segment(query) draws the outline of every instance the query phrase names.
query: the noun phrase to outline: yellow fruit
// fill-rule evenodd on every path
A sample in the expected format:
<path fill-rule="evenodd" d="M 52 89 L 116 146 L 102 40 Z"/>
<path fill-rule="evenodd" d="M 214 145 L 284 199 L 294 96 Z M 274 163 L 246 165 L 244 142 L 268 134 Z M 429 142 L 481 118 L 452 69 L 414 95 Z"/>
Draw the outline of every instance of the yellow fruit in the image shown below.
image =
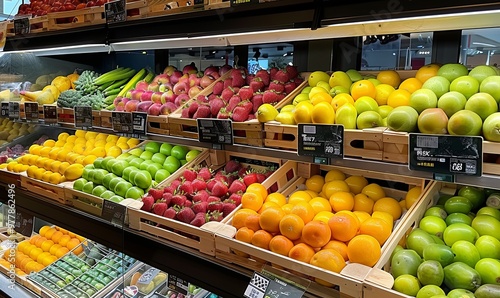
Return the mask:
<path fill-rule="evenodd" d="M 63 176 L 59 173 L 52 173 L 49 177 L 48 182 L 54 184 L 58 184 L 62 182 L 62 178 Z"/>
<path fill-rule="evenodd" d="M 376 212 L 376 211 L 380 211 L 388 213 L 392 216 L 393 220 L 394 221 L 400 218 L 402 213 L 402 211 L 401 207 L 396 199 L 388 197 L 384 197 L 376 201 L 373 207 L 373 211 Z"/>
<path fill-rule="evenodd" d="M 61 162 L 61 164 L 59 166 L 58 172 L 62 175 L 63 175 L 65 171 L 70 165 L 68 162 L 64 161 L 65 162 Z"/>
<path fill-rule="evenodd" d="M 385 105 L 387 104 L 387 100 L 391 93 L 395 91 L 395 88 L 388 84 L 380 84 L 376 86 L 377 94 L 375 98 L 374 98 L 377 102 L 379 106 L 381 105 Z"/>
<path fill-rule="evenodd" d="M 257 118 L 259 122 L 264 123 L 269 121 L 273 121 L 278 114 L 277 110 L 273 105 L 269 104 L 263 104 L 258 108 L 257 113 Z"/>
<path fill-rule="evenodd" d="M 83 164 L 84 166 L 90 164 L 92 164 L 93 163 L 96 158 L 97 160 L 97 156 L 93 155 L 90 155 L 86 156 L 83 160 Z"/>
<path fill-rule="evenodd" d="M 62 162 L 67 160 L 66 159 L 66 158 L 68 154 L 69 153 L 71 152 L 65 149 L 63 149 L 59 151 L 57 155 L 56 159 Z"/>
<path fill-rule="evenodd" d="M 366 178 L 362 176 L 354 175 L 345 179 L 345 181 L 349 186 L 351 192 L 355 194 L 359 194 L 366 185 L 368 185 L 368 182 Z"/>
<path fill-rule="evenodd" d="M 110 148 L 117 145 L 116 144 L 115 142 L 107 142 L 104 147 L 105 151 L 108 151 L 109 149 Z"/>
<path fill-rule="evenodd" d="M 81 130 L 76 130 L 75 132 L 75 136 L 78 138 L 85 138 L 86 132 L 87 131 Z"/>
<path fill-rule="evenodd" d="M 73 152 L 77 154 L 83 154 L 85 151 L 85 147 L 81 145 L 75 145 L 75 147 L 73 147 Z"/>
<path fill-rule="evenodd" d="M 48 140 L 46 140 L 43 144 L 44 147 L 54 147 L 55 143 L 55 141 L 50 139 Z"/>
<path fill-rule="evenodd" d="M 331 169 L 333 170 L 328 171 L 325 177 L 325 183 L 328 182 L 335 180 L 345 180 L 346 178 L 344 173 L 339 170 L 335 169 Z"/>
<path fill-rule="evenodd" d="M 116 142 L 117 144 L 121 143 L 125 143 L 127 142 L 129 138 L 125 137 L 121 136 L 123 137 L 119 137 L 119 138 Z"/>
<path fill-rule="evenodd" d="M 81 177 L 81 176 L 83 172 L 84 166 L 80 164 L 73 164 L 66 168 L 66 169 L 64 172 L 64 176 L 65 176 L 67 180 L 75 180 Z"/>
<path fill-rule="evenodd" d="M 399 90 L 396 90 L 390 94 L 387 100 L 387 105 L 388 105 L 394 108 L 400 106 L 408 106 L 410 105 L 410 101 L 411 93 L 406 90 L 402 89 L 397 89 Z"/>
<path fill-rule="evenodd" d="M 107 150 L 105 152 L 105 156 L 117 157 L 122 153 L 122 149 L 120 147 L 116 146 L 112 146 Z"/>
<path fill-rule="evenodd" d="M 50 170 L 53 172 L 58 172 L 59 170 L 59 168 L 62 162 L 60 161 L 56 160 L 52 162 L 50 166 Z"/>
<path fill-rule="evenodd" d="M 61 149 L 56 147 L 55 147 L 50 150 L 49 155 L 48 157 L 54 160 L 57 159 L 58 154 Z"/>
<path fill-rule="evenodd" d="M 321 102 L 331 103 L 332 99 L 332 98 L 329 93 L 322 92 L 318 92 L 311 96 L 310 97 L 310 102 L 314 105 L 315 105 Z M 318 88 L 320 87 L 316 87 L 314 88 Z"/>
<path fill-rule="evenodd" d="M 118 143 L 115 145 L 123 150 L 125 150 L 129 149 L 129 145 L 128 147 L 127 143 L 121 142 L 123 143 Z"/>
<path fill-rule="evenodd" d="M 66 141 L 69 136 L 69 134 L 65 132 L 64 132 L 60 134 L 59 133 L 58 140 L 62 141 Z"/>
<path fill-rule="evenodd" d="M 377 76 L 377 80 L 379 80 L 381 84 L 386 84 L 390 85 L 395 88 L 397 88 L 401 82 L 400 74 L 393 70 L 384 70 L 379 72 Z"/>
<path fill-rule="evenodd" d="M 311 117 L 313 123 L 322 124 L 334 124 L 335 122 L 335 111 L 330 103 L 330 101 L 327 102 L 325 101 L 317 103 L 314 107 L 313 106 Z"/>
<path fill-rule="evenodd" d="M 75 135 L 71 135 L 66 138 L 66 143 L 74 143 L 77 138 L 77 136 Z"/>
<path fill-rule="evenodd" d="M 84 163 L 85 156 L 83 155 L 79 155 L 81 156 L 78 156 L 74 162 L 75 164 L 79 164 L 83 165 Z"/>
<path fill-rule="evenodd" d="M 39 155 L 43 157 L 48 157 L 49 155 L 50 150 L 51 152 L 52 147 L 44 147 L 40 150 L 40 154 Z"/>
<path fill-rule="evenodd" d="M 66 91 L 67 90 L 71 88 L 71 80 L 65 76 L 57 76 L 57 77 L 53 79 L 51 85 L 55 86 L 59 91 L 60 92 Z"/>
<path fill-rule="evenodd" d="M 414 92 L 422 87 L 423 83 L 421 82 L 416 78 L 408 78 L 401 83 L 398 89 L 402 89 L 406 90 L 411 93 L 413 93 Z"/>
<path fill-rule="evenodd" d="M 293 113 L 294 115 L 294 119 L 296 123 L 311 123 L 312 121 L 312 116 L 313 108 L 314 108 L 313 104 L 308 101 L 302 101 L 296 105 L 295 109 Z"/>
<path fill-rule="evenodd" d="M 421 188 L 420 186 L 416 186 L 412 188 L 407 192 L 407 193 L 404 200 L 405 200 L 406 209 L 409 210 L 420 197 L 421 192 Z"/>
<path fill-rule="evenodd" d="M 379 185 L 375 183 L 370 183 L 372 184 L 369 184 L 362 189 L 362 193 L 373 200 L 376 201 L 386 196 L 385 193 L 384 189 Z"/>
<path fill-rule="evenodd" d="M 91 140 L 96 138 L 98 134 L 97 132 L 87 131 L 85 135 L 85 139 L 87 140 Z"/>
<path fill-rule="evenodd" d="M 317 193 L 321 192 L 322 188 L 324 184 L 324 180 L 323 176 L 319 175 L 314 175 L 312 176 L 306 180 L 305 184 L 308 190 L 311 190 Z"/>
<path fill-rule="evenodd" d="M 85 146 L 85 145 L 87 141 L 84 137 L 79 137 L 75 140 L 74 144 L 77 145 Z"/>
<path fill-rule="evenodd" d="M 53 172 L 51 171 L 46 171 L 42 176 L 41 180 L 46 181 L 44 182 L 49 182 L 50 177 Z"/>
<path fill-rule="evenodd" d="M 31 145 L 28 151 L 29 151 L 30 154 L 39 155 L 39 151 L 41 150 L 42 146 L 35 144 L 33 145 Z"/>
<path fill-rule="evenodd" d="M 116 143 L 119 138 L 119 136 L 113 135 L 108 135 L 106 139 L 106 142 L 109 143 L 111 142 Z"/>
<path fill-rule="evenodd" d="M 60 141 L 60 140 L 56 142 L 54 146 L 55 147 L 61 148 L 67 143 L 64 141 Z"/>
<path fill-rule="evenodd" d="M 127 145 L 131 148 L 135 147 L 136 146 L 140 143 L 140 140 L 135 138 L 131 138 L 127 141 Z"/>
<path fill-rule="evenodd" d="M 99 133 L 96 137 L 96 140 L 102 140 L 106 141 L 106 139 L 108 135 L 103 133 Z"/>
<path fill-rule="evenodd" d="M 346 93 L 342 93 L 338 94 L 332 99 L 331 104 L 333 107 L 335 111 L 341 106 L 347 103 L 353 104 L 354 106 L 354 100 L 351 95 L 350 95 Z"/>
<path fill-rule="evenodd" d="M 101 147 L 105 147 L 106 143 L 106 141 L 101 139 L 102 140 L 96 140 L 94 144 L 94 148 Z"/>
<path fill-rule="evenodd" d="M 34 174 L 34 178 L 40 180 L 42 180 L 42 177 L 46 171 L 45 169 L 39 167 L 35 172 Z"/>

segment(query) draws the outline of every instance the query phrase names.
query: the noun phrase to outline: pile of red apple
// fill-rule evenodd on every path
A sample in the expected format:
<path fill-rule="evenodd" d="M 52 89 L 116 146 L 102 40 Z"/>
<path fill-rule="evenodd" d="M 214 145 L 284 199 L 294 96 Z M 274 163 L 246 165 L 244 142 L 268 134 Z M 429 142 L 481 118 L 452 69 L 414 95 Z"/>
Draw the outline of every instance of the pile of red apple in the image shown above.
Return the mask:
<path fill-rule="evenodd" d="M 261 183 L 274 172 L 272 169 L 260 172 L 249 167 L 244 167 L 239 161 L 231 160 L 222 169 L 214 171 L 206 167 L 185 169 L 181 176 L 163 189 L 150 189 L 147 195 L 142 198 L 143 205 L 141 209 L 155 214 L 164 217 L 176 220 L 199 227 L 209 221 L 220 221 L 231 213 L 241 202 L 241 198 L 247 187 L 254 183 Z"/>
<path fill-rule="evenodd" d="M 133 111 L 144 112 L 152 116 L 168 115 L 184 104 L 214 82 L 223 74 L 232 68 L 229 66 L 218 67 L 214 66 L 207 67 L 203 72 L 199 72 L 193 63 L 183 67 L 182 71 L 178 70 L 173 66 L 166 67 L 163 73 L 156 76 L 150 84 L 145 81 L 139 81 L 136 85 L 134 89 L 128 92 L 125 97 L 118 97 L 114 100 L 115 110 L 120 111 L 135 112 Z"/>
<path fill-rule="evenodd" d="M 42 16 L 53 12 L 68 11 L 82 9 L 89 7 L 102 6 L 109 1 L 107 0 L 44 0 L 34 0 L 27 4 L 22 4 L 19 6 L 17 15 L 23 15 Z"/>
<path fill-rule="evenodd" d="M 247 73 L 247 69 L 239 68 L 232 69 L 230 77 L 222 81 L 217 82 L 214 86 L 212 94 L 208 96 L 199 96 L 194 100 L 185 105 L 181 113 L 181 118 L 208 118 L 231 119 L 234 121 L 239 122 L 255 119 L 255 114 L 258 108 L 263 104 L 276 104 L 297 87 L 304 80 L 299 77 L 296 67 L 292 66 L 288 66 L 284 69 L 272 68 L 269 71 L 265 70 L 259 70 L 255 75 Z"/>

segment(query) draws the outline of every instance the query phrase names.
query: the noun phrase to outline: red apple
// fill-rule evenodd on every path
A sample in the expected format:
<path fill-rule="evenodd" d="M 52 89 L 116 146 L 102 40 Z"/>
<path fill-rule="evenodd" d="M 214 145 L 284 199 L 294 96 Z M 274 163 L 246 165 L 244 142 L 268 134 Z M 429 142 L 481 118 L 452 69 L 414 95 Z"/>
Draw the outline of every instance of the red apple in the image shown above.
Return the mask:
<path fill-rule="evenodd" d="M 163 104 L 167 102 L 174 102 L 177 96 L 177 95 L 172 92 L 174 91 L 169 90 L 165 92 L 164 91 L 161 97 L 161 101 Z"/>
<path fill-rule="evenodd" d="M 162 103 L 161 100 L 161 98 L 163 94 L 163 92 L 154 92 L 151 97 L 151 101 L 155 103 Z"/>
<path fill-rule="evenodd" d="M 171 75 L 170 77 L 170 81 L 172 84 L 176 84 L 183 75 L 183 73 L 177 70 L 174 70 Z"/>
<path fill-rule="evenodd" d="M 181 71 L 185 74 L 197 73 L 198 71 L 193 61 L 191 64 L 184 66 L 183 71 Z"/>
<path fill-rule="evenodd" d="M 187 83 L 189 86 L 189 74 L 185 74 L 183 75 L 179 78 L 178 83 L 181 82 Z"/>
<path fill-rule="evenodd" d="M 222 75 L 231 70 L 232 68 L 232 66 L 225 64 L 227 65 L 225 65 L 221 67 L 220 66 L 219 74 Z"/>
<path fill-rule="evenodd" d="M 159 84 L 157 82 L 153 82 L 149 84 L 147 90 L 157 92 L 155 91 L 159 91 Z"/>
<path fill-rule="evenodd" d="M 143 90 L 139 90 L 135 89 L 131 91 L 131 97 L 130 97 L 131 99 L 140 101 L 141 99 L 141 97 L 144 92 Z"/>
<path fill-rule="evenodd" d="M 213 73 L 218 73 L 219 71 L 219 67 L 215 66 L 210 66 L 206 68 L 203 73 L 205 75 L 211 75 Z"/>
<path fill-rule="evenodd" d="M 200 86 L 194 86 L 189 89 L 188 94 L 190 98 L 194 98 L 197 94 L 201 92 L 204 89 Z"/>
<path fill-rule="evenodd" d="M 184 93 L 179 95 L 175 98 L 175 102 L 174 100 L 175 105 L 179 106 L 179 107 L 185 104 L 190 99 L 188 95 L 189 94 Z"/>
<path fill-rule="evenodd" d="M 143 112 L 147 113 L 150 106 L 154 104 L 153 103 L 152 101 L 142 101 L 144 102 L 140 102 L 137 106 L 137 111 L 139 112 Z"/>
<path fill-rule="evenodd" d="M 135 86 L 135 89 L 138 90 L 146 91 L 148 87 L 149 84 L 146 81 L 142 80 L 138 82 L 137 82 Z"/>
<path fill-rule="evenodd" d="M 156 76 L 153 80 L 153 82 L 159 83 L 162 84 L 170 81 L 170 76 L 166 74 L 160 74 Z"/>
<path fill-rule="evenodd" d="M 163 74 L 172 75 L 173 72 L 177 70 L 178 69 L 174 66 L 170 65 L 168 66 L 164 69 Z"/>
<path fill-rule="evenodd" d="M 142 95 L 141 96 L 141 101 L 151 101 L 151 96 L 152 98 L 153 91 L 151 91 L 147 90 L 149 91 L 144 91 Z"/>
<path fill-rule="evenodd" d="M 177 106 L 172 102 L 168 102 L 161 105 L 160 115 L 167 115 L 173 112 L 177 109 Z"/>
<path fill-rule="evenodd" d="M 187 83 L 181 82 L 177 82 L 173 87 L 173 92 L 178 95 L 187 93 L 189 87 Z"/>
<path fill-rule="evenodd" d="M 137 107 L 140 102 L 137 100 L 129 100 L 125 105 L 125 111 L 130 112 L 136 111 L 137 109 Z"/>
<path fill-rule="evenodd" d="M 196 75 L 198 74 L 190 74 L 189 77 L 189 86 L 191 87 L 195 86 L 200 85 L 200 78 Z"/>
<path fill-rule="evenodd" d="M 150 115 L 156 116 L 160 115 L 162 105 L 158 103 L 153 103 L 149 108 L 147 112 L 149 116 Z"/>
<path fill-rule="evenodd" d="M 215 81 L 215 78 L 213 76 L 209 75 L 205 75 L 201 78 L 200 82 L 200 86 L 204 88 L 208 87 L 211 84 Z"/>

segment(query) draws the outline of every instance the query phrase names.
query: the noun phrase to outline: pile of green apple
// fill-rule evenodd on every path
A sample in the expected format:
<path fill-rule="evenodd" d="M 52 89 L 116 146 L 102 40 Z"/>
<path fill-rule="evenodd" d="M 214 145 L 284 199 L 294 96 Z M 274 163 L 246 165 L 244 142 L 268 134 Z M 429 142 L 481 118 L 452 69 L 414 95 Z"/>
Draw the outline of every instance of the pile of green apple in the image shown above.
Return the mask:
<path fill-rule="evenodd" d="M 110 200 L 119 203 L 125 198 L 140 199 L 148 189 L 155 186 L 159 183 L 167 178 L 183 165 L 196 157 L 201 152 L 198 150 L 191 150 L 187 147 L 178 145 L 174 145 L 166 143 L 148 142 L 143 147 L 131 149 L 129 152 L 123 153 L 116 158 L 110 157 L 96 159 L 93 164 L 85 166 L 82 177 L 74 182 L 73 189 L 87 193 L 101 198 Z"/>
<path fill-rule="evenodd" d="M 413 229 L 406 238 L 406 248 L 398 245 L 391 257 L 391 273 L 395 279 L 393 288 L 397 291 L 407 295 L 419 298 L 436 297 L 448 297 L 452 298 L 465 297 L 476 297 L 481 298 L 500 297 L 500 210 L 485 205 L 486 199 L 493 191 L 466 186 L 459 189 L 455 196 L 441 195 L 436 205 L 427 209 L 417 228 Z"/>

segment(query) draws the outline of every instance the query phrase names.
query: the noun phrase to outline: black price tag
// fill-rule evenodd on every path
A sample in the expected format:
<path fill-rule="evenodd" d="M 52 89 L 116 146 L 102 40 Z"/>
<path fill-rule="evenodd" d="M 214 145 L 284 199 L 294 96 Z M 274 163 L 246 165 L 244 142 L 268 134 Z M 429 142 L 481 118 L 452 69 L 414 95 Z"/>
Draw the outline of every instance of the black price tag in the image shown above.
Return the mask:
<path fill-rule="evenodd" d="M 169 273 L 168 278 L 168 287 L 173 290 L 185 295 L 187 295 L 189 286 L 189 282 L 173 275 Z"/>
<path fill-rule="evenodd" d="M 39 118 L 38 103 L 36 102 L 25 102 L 24 105 L 25 115 L 25 119 L 29 122 L 38 122 Z"/>
<path fill-rule="evenodd" d="M 126 21 L 126 1 L 124 0 L 117 0 L 119 1 L 114 1 L 106 3 L 105 4 L 105 11 L 106 21 L 108 24 L 111 23 L 123 22 Z"/>
<path fill-rule="evenodd" d="M 88 106 L 75 106 L 74 109 L 74 117 L 75 127 L 79 128 L 92 127 L 92 108 Z"/>
<path fill-rule="evenodd" d="M 482 176 L 483 137 L 473 136 L 433 135 L 419 134 L 413 133 L 409 135 L 409 169 L 414 170 L 428 171 L 435 173 L 457 175 L 461 175 Z"/>
<path fill-rule="evenodd" d="M 258 4 L 259 2 L 259 0 L 230 0 L 230 5 L 232 6 L 236 6 L 244 4 Z"/>
<path fill-rule="evenodd" d="M 198 131 L 198 138 L 200 142 L 206 142 L 214 144 L 225 145 L 233 145 L 233 136 L 232 121 L 227 119 L 214 119 L 204 118 L 202 119 L 197 119 Z"/>
<path fill-rule="evenodd" d="M 108 200 L 104 200 L 103 204 L 102 217 L 104 219 L 117 226 L 121 227 L 124 225 L 126 210 L 126 206 Z"/>
<path fill-rule="evenodd" d="M 262 298 L 266 297 L 279 298 L 295 298 L 302 297 L 305 292 L 305 289 L 296 284 L 289 281 L 281 278 L 268 272 L 259 273 L 255 271 L 253 276 L 243 295 L 244 297 L 249 298 Z"/>
<path fill-rule="evenodd" d="M 28 17 L 24 18 L 14 19 L 14 31 L 15 35 L 28 34 L 30 31 L 30 22 Z"/>
<path fill-rule="evenodd" d="M 147 126 L 146 124 L 147 122 L 147 113 L 141 112 L 132 112 L 132 119 L 133 127 L 132 131 L 134 134 L 145 135 Z"/>
<path fill-rule="evenodd" d="M 44 123 L 48 124 L 52 124 L 57 123 L 57 107 L 53 105 L 43 105 L 43 111 L 44 119 Z"/>
<path fill-rule="evenodd" d="M 132 121 L 132 114 L 129 112 L 117 112 L 113 111 L 111 119 L 112 123 L 112 127 L 115 132 L 126 133 L 132 133 L 133 128 Z"/>
<path fill-rule="evenodd" d="M 329 158 L 338 157 L 343 158 L 343 149 L 344 127 L 343 125 L 313 124 L 298 124 L 298 155 L 305 156 L 312 156 L 315 158 L 314 162 L 319 163 L 325 163 L 325 159 Z"/>
<path fill-rule="evenodd" d="M 10 117 L 9 116 L 9 102 L 2 102 L 1 105 L 1 112 L 0 116 L 6 118 Z"/>
<path fill-rule="evenodd" d="M 9 106 L 8 107 L 9 109 L 8 114 L 10 119 L 15 120 L 19 119 L 20 117 L 20 106 L 19 102 L 9 102 Z"/>
<path fill-rule="evenodd" d="M 16 209 L 16 217 L 15 226 L 14 230 L 19 233 L 25 236 L 31 237 L 33 229 L 34 221 L 34 215 L 30 213 L 25 211 L 21 211 L 18 209 Z"/>

